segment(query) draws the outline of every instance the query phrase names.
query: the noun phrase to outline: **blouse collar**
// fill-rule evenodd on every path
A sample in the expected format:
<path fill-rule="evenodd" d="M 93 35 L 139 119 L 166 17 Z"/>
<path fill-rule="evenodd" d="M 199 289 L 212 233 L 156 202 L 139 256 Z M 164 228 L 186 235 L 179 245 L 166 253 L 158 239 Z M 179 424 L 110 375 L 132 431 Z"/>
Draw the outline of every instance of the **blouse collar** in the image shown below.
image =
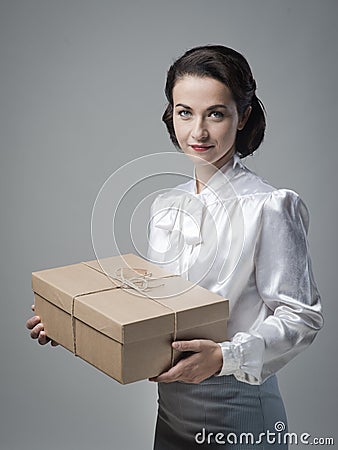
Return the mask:
<path fill-rule="evenodd" d="M 220 189 L 225 187 L 236 174 L 240 168 L 245 168 L 241 161 L 240 157 L 235 153 L 230 160 L 225 163 L 222 167 L 218 169 L 214 175 L 209 179 L 206 185 L 200 193 L 196 193 L 196 171 L 194 168 L 194 175 L 189 187 L 189 192 L 194 195 L 198 197 L 213 197 L 219 193 Z"/>
<path fill-rule="evenodd" d="M 158 210 L 153 217 L 155 227 L 170 231 L 174 229 L 176 224 L 185 238 L 186 243 L 191 244 L 197 244 L 202 243 L 201 226 L 204 213 L 205 207 L 216 202 L 221 202 L 225 199 L 233 196 L 235 192 L 230 180 L 238 173 L 239 168 L 244 167 L 240 160 L 239 156 L 235 154 L 230 160 L 226 163 L 213 175 L 200 194 L 196 194 L 196 186 L 195 169 L 193 179 L 186 183 L 170 191 L 162 196 L 162 200 L 158 206 Z"/>

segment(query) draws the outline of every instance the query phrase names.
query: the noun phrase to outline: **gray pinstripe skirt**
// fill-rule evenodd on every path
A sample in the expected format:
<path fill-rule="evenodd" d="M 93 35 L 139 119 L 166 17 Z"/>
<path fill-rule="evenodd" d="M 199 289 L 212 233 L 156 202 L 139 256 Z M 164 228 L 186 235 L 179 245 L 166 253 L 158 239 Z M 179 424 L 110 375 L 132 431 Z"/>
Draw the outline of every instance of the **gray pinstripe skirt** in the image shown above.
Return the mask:
<path fill-rule="evenodd" d="M 276 376 L 272 376 L 261 385 L 251 385 L 239 381 L 233 376 L 225 376 L 217 377 L 213 376 L 198 384 L 194 384 L 178 382 L 170 383 L 158 383 L 158 411 L 153 450 L 185 450 L 201 448 L 212 449 L 239 449 L 243 450 L 252 449 L 275 449 L 284 450 L 289 447 L 284 443 L 283 423 L 287 432 L 287 421 L 283 402 L 279 390 Z"/>

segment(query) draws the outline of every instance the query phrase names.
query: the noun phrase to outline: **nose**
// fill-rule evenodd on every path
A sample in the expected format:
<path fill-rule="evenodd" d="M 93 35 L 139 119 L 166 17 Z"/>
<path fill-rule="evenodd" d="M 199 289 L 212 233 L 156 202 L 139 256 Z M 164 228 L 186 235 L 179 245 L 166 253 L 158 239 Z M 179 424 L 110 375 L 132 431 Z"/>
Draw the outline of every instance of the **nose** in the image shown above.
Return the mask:
<path fill-rule="evenodd" d="M 195 120 L 192 130 L 191 135 L 194 140 L 198 142 L 202 142 L 206 140 L 208 138 L 209 134 L 209 133 L 202 118 Z"/>

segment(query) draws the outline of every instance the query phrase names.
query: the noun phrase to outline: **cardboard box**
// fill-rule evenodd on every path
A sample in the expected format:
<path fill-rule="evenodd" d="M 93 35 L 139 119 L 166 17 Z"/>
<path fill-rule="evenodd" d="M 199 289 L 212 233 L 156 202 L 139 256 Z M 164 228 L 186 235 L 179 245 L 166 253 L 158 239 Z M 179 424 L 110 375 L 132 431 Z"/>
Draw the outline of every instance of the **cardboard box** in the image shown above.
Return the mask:
<path fill-rule="evenodd" d="M 121 383 L 125 384 L 155 376 L 169 369 L 179 358 L 182 354 L 173 350 L 171 344 L 173 340 L 211 339 L 218 343 L 226 340 L 226 327 L 228 315 L 228 301 L 217 295 L 176 275 L 173 275 L 133 254 L 101 259 L 99 264 L 96 260 L 32 273 L 32 287 L 35 294 L 35 311 L 41 318 L 48 336 L 81 358 Z M 140 285 L 151 271 L 152 278 L 146 291 L 134 290 L 115 277 L 120 267 L 124 273 L 141 276 L 139 282 L 127 277 L 130 282 L 142 289 Z"/>

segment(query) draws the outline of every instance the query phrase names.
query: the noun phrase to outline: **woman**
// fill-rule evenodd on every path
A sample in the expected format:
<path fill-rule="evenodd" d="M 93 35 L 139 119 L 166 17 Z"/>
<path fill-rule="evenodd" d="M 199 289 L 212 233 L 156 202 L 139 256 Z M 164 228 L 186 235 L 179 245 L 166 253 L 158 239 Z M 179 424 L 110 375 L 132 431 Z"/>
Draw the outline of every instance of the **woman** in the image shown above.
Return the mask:
<path fill-rule="evenodd" d="M 154 449 L 159 450 L 197 448 L 202 441 L 210 448 L 236 448 L 241 433 L 250 432 L 255 436 L 256 444 L 248 437 L 248 445 L 243 441 L 237 448 L 265 448 L 267 431 L 275 432 L 279 448 L 287 448 L 278 432 L 286 426 L 286 417 L 275 374 L 281 367 L 312 342 L 322 323 L 320 299 L 313 277 L 307 243 L 308 215 L 305 205 L 295 192 L 284 189 L 276 189 L 250 171 L 241 163 L 241 159 L 253 153 L 264 139 L 265 118 L 262 106 L 256 95 L 256 84 L 247 61 L 237 51 L 221 46 L 206 46 L 190 49 L 169 68 L 166 85 L 167 108 L 163 116 L 172 142 L 194 161 L 196 178 L 157 198 L 153 205 L 149 257 L 173 272 L 179 273 L 230 300 L 229 341 L 221 343 L 203 340 L 176 342 L 179 350 L 193 352 L 168 371 L 151 380 L 158 382 L 159 404 Z M 193 217 L 200 228 L 200 239 L 196 241 L 185 239 L 191 232 L 184 230 L 186 213 Z M 163 251 L 163 243 L 170 239 L 171 253 Z M 229 243 L 229 222 L 232 227 L 232 236 Z M 182 211 L 171 220 L 173 211 Z M 190 207 L 191 201 L 195 201 L 194 209 Z M 182 233 L 172 233 L 179 228 Z M 158 220 L 157 211 L 162 211 Z M 273 438 L 270 434 L 270 449 Z"/>
<path fill-rule="evenodd" d="M 167 108 L 163 116 L 172 142 L 193 161 L 195 172 L 194 179 L 156 198 L 153 204 L 148 258 L 230 300 L 230 316 L 228 326 L 228 341 L 217 343 L 210 340 L 197 339 L 172 343 L 175 349 L 189 354 L 169 370 L 150 380 L 158 382 L 159 403 L 154 444 L 154 450 L 199 448 L 203 443 L 208 448 L 270 448 L 275 445 L 282 449 L 288 448 L 280 432 L 286 429 L 286 417 L 275 374 L 279 369 L 311 343 L 322 324 L 320 298 L 312 273 L 307 241 L 308 217 L 305 205 L 295 192 L 285 189 L 276 189 L 245 167 L 240 160 L 253 153 L 264 139 L 265 117 L 262 105 L 256 95 L 256 84 L 247 61 L 237 52 L 224 46 L 206 46 L 190 49 L 169 68 L 166 85 Z M 37 316 L 26 322 L 32 337 L 44 344 L 49 341 Z"/>

